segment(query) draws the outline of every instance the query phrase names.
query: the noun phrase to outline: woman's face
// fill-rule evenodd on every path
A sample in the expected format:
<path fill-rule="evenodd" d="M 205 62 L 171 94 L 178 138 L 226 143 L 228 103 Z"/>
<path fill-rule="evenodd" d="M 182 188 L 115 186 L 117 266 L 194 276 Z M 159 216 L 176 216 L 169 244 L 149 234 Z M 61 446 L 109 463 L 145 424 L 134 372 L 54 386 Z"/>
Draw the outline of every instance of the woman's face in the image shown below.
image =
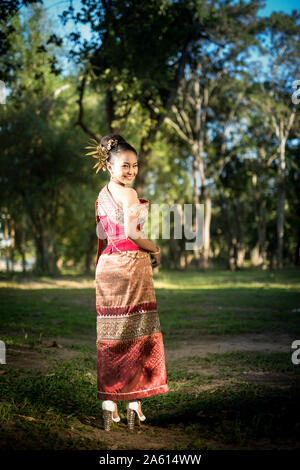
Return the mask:
<path fill-rule="evenodd" d="M 111 177 L 116 181 L 126 185 L 130 185 L 138 172 L 138 168 L 137 157 L 135 153 L 131 151 L 121 151 L 114 159 L 113 164 L 107 162 L 107 167 L 111 174 Z"/>

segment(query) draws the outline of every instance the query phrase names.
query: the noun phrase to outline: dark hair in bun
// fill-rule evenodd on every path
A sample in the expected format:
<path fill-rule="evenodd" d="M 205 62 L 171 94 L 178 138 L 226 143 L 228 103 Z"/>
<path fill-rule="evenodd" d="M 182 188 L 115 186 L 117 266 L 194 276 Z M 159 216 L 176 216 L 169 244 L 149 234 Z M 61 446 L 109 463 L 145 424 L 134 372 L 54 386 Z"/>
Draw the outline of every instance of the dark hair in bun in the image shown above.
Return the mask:
<path fill-rule="evenodd" d="M 110 163 L 112 163 L 113 158 L 117 156 L 119 151 L 130 151 L 134 152 L 137 156 L 137 153 L 135 149 L 120 135 L 116 134 L 110 134 L 103 136 L 100 141 L 100 144 L 103 149 L 106 149 L 107 147 L 108 142 L 110 139 L 114 139 L 118 141 L 117 145 L 113 145 L 109 151 L 108 149 L 108 156 L 106 161 Z"/>

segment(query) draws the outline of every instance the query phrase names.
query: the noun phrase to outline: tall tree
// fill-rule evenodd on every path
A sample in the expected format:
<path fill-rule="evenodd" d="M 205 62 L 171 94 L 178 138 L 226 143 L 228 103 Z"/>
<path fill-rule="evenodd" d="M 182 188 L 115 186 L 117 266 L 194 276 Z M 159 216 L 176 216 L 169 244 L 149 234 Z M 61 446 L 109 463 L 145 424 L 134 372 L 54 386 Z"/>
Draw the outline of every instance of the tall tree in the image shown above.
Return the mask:
<path fill-rule="evenodd" d="M 166 2 L 162 0 L 152 0 L 145 2 L 129 2 L 124 0 L 95 2 L 94 0 L 87 0 L 83 9 L 79 13 L 69 9 L 62 15 L 65 22 L 71 17 L 76 21 L 89 24 L 93 33 L 93 40 L 78 47 L 79 51 L 71 51 L 72 55 L 84 65 L 81 84 L 79 88 L 79 110 L 78 123 L 87 134 L 99 139 L 99 134 L 92 130 L 84 119 L 84 92 L 90 75 L 94 84 L 106 92 L 107 131 L 119 133 L 130 112 L 135 109 L 134 104 L 138 103 L 147 114 L 141 132 L 139 153 L 140 157 L 140 170 L 135 182 L 135 188 L 143 194 L 146 173 L 152 146 L 167 114 L 169 113 L 185 70 L 189 53 L 193 44 L 202 39 L 210 39 L 210 32 L 214 31 L 220 18 L 216 18 L 214 6 L 207 11 L 202 9 L 202 1 L 190 1 Z M 73 38 L 80 43 L 79 34 Z"/>
<path fill-rule="evenodd" d="M 194 204 L 200 204 L 200 197 L 204 204 L 204 239 L 203 256 L 201 260 L 197 249 L 195 253 L 199 266 L 207 268 L 209 264 L 211 211 L 211 200 L 210 187 L 213 179 L 217 178 L 219 173 L 212 168 L 217 164 L 209 159 L 207 149 L 209 126 L 209 120 L 216 120 L 214 127 L 221 126 L 224 130 L 224 146 L 226 146 L 227 132 L 235 118 L 235 114 L 243 91 L 235 89 L 236 85 L 235 75 L 243 63 L 243 58 L 239 57 L 242 51 L 245 59 L 249 46 L 257 41 L 256 35 L 263 27 L 257 19 L 256 15 L 259 4 L 255 2 L 250 2 L 245 9 L 244 3 L 236 4 L 234 8 L 226 2 L 217 4 L 218 9 L 209 11 L 215 13 L 220 20 L 213 36 L 217 41 L 222 41 L 224 45 L 215 44 L 213 48 L 206 40 L 194 44 L 189 55 L 189 65 L 182 82 L 182 86 L 178 94 L 178 99 L 172 107 L 170 115 L 165 118 L 168 122 L 190 146 L 190 151 L 193 156 Z M 223 103 L 227 100 L 227 108 Z M 217 113 L 213 111 L 217 106 Z M 232 99 L 229 106 L 230 95 Z M 213 118 L 208 117 L 213 114 Z"/>
<path fill-rule="evenodd" d="M 295 10 L 289 15 L 282 13 L 273 13 L 266 23 L 266 29 L 263 36 L 265 53 L 269 59 L 268 67 L 264 79 L 260 78 L 260 91 L 252 95 L 252 100 L 258 112 L 262 114 L 266 129 L 271 130 L 276 143 L 276 156 L 275 161 L 277 168 L 277 176 L 276 180 L 277 194 L 277 267 L 281 268 L 283 264 L 284 221 L 286 190 L 287 166 L 286 146 L 295 122 L 296 112 L 296 106 L 293 102 L 292 97 L 293 90 L 292 86 L 298 75 L 300 67 L 300 27 L 299 23 L 300 13 Z"/>
<path fill-rule="evenodd" d="M 18 14 L 12 20 L 14 31 L 9 39 L 11 47 L 6 59 L 19 64 L 18 68 L 11 71 L 7 78 L 7 84 L 11 91 L 6 105 L 0 107 L 1 151 L 1 173 L 0 178 L 2 190 L 1 204 L 9 204 L 12 209 L 16 201 L 22 201 L 22 209 L 30 221 L 36 252 L 36 272 L 57 273 L 56 263 L 58 256 L 56 244 L 56 230 L 59 213 L 71 183 L 82 181 L 83 175 L 82 169 L 83 161 L 79 159 L 80 148 L 75 146 L 77 137 L 67 112 L 67 104 L 62 93 L 67 82 L 51 71 L 51 59 L 40 45 L 47 42 L 49 34 L 45 12 L 41 7 L 34 6 L 29 9 L 23 23 Z M 68 83 L 73 79 L 69 76 Z"/>

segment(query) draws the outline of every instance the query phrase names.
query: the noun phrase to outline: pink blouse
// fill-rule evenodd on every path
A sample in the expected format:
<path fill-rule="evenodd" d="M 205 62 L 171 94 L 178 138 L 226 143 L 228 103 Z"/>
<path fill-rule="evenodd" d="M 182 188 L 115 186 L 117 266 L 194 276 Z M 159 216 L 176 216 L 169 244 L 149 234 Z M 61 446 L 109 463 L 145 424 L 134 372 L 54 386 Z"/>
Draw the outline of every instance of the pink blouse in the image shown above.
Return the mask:
<path fill-rule="evenodd" d="M 102 254 L 116 252 L 117 248 L 122 251 L 135 250 L 145 251 L 137 245 L 125 235 L 124 218 L 124 211 L 120 204 L 117 203 L 106 185 L 99 193 L 96 203 L 96 218 L 98 242 L 98 250 L 96 262 L 96 267 L 98 262 L 103 244 L 103 239 L 107 238 L 107 234 L 112 240 L 117 247 L 116 249 L 109 240 L 107 247 L 103 250 Z M 138 198 L 139 202 L 135 204 L 128 209 L 129 214 L 137 216 L 137 229 L 143 233 L 142 228 L 148 217 L 148 212 L 149 200 L 142 198 Z M 105 211 L 106 215 L 100 215 L 99 206 Z"/>

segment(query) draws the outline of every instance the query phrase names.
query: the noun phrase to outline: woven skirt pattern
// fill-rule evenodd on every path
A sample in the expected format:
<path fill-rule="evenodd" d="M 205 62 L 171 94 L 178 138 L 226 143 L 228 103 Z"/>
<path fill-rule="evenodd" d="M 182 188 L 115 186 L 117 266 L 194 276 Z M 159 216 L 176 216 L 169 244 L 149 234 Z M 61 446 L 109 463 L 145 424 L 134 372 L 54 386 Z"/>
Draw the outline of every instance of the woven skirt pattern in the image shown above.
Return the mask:
<path fill-rule="evenodd" d="M 133 400 L 160 394 L 168 392 L 164 347 L 156 301 L 150 257 L 135 259 L 131 258 L 118 252 L 113 252 L 100 255 L 96 270 L 97 351 L 97 378 L 98 398 L 102 400 Z"/>

